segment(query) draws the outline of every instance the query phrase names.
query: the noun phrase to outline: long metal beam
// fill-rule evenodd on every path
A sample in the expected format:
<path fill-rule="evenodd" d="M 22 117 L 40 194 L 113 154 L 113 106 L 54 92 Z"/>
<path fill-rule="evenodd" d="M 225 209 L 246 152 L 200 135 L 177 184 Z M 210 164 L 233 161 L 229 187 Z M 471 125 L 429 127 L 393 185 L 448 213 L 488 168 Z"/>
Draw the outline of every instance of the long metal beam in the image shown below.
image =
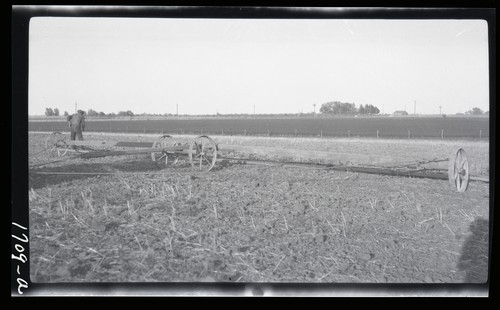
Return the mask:
<path fill-rule="evenodd" d="M 83 140 L 72 140 L 68 141 L 64 141 L 66 145 L 71 146 L 75 146 L 98 147 L 144 147 L 144 148 L 153 146 L 155 142 L 146 142 L 124 141 L 107 141 L 87 140 L 89 141 Z"/>
<path fill-rule="evenodd" d="M 223 152 L 232 152 L 241 153 L 246 155 L 253 154 L 267 156 L 274 156 L 287 157 L 297 159 L 320 160 L 341 165 L 361 165 L 392 166 L 416 166 L 418 161 L 402 157 L 384 156 L 368 154 L 338 153 L 328 151 L 304 150 L 266 147 L 248 146 L 225 144 L 219 144 L 219 150 Z M 436 169 L 447 169 L 447 158 L 444 163 L 439 161 L 431 162 L 425 165 Z"/>
<path fill-rule="evenodd" d="M 187 150 L 188 146 L 173 146 L 171 147 L 145 148 L 138 149 L 124 150 L 102 151 L 95 151 L 87 153 L 80 155 L 81 158 L 93 158 L 113 156 L 128 155 L 161 152 L 174 152 L 178 154 Z M 189 155 L 189 152 L 184 153 Z"/>
<path fill-rule="evenodd" d="M 276 166 L 303 167 L 325 170 L 345 171 L 365 173 L 407 177 L 426 178 L 433 179 L 448 180 L 448 172 L 440 172 L 432 169 L 410 170 L 391 168 L 358 166 L 344 166 L 328 164 L 308 163 L 284 162 L 278 162 L 270 160 L 262 160 L 254 159 L 250 160 L 238 158 L 224 157 L 220 157 L 217 159 L 224 160 L 234 161 L 240 164 Z M 470 179 L 474 181 L 480 181 L 488 183 L 490 178 L 477 177 L 471 176 Z"/>

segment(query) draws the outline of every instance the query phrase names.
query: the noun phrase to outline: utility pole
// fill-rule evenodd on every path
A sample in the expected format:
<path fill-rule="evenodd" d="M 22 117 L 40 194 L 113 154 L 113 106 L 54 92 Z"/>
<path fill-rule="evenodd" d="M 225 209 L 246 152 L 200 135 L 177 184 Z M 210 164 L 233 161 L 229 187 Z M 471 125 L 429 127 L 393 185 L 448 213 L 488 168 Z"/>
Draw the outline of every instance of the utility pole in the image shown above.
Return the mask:
<path fill-rule="evenodd" d="M 416 100 L 414 100 L 414 113 L 416 116 Z"/>
<path fill-rule="evenodd" d="M 255 105 L 254 103 L 253 109 L 253 113 L 255 116 Z"/>
<path fill-rule="evenodd" d="M 77 103 L 75 100 L 75 113 L 77 113 Z"/>
<path fill-rule="evenodd" d="M 439 114 L 443 114 L 442 113 L 441 111 L 442 111 L 441 108 L 442 110 L 442 106 L 439 106 Z"/>
<path fill-rule="evenodd" d="M 178 118 L 178 104 L 176 104 L 176 115 Z"/>
<path fill-rule="evenodd" d="M 315 114 L 315 110 L 316 104 L 313 104 L 314 109 L 313 112 L 314 117 L 316 113 Z"/>

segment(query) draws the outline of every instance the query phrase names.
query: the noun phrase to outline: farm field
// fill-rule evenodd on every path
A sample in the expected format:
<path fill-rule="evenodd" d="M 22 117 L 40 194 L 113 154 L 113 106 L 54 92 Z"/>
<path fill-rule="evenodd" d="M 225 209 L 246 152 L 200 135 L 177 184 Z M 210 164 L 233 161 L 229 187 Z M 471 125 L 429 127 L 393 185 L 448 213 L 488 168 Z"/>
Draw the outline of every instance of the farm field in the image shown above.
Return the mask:
<path fill-rule="evenodd" d="M 47 133 L 30 132 L 29 137 L 29 166 L 30 270 L 32 282 L 232 282 L 321 283 L 485 283 L 488 274 L 489 218 L 489 182 L 470 182 L 467 192 L 457 193 L 447 181 L 290 167 L 240 165 L 221 160 L 211 172 L 195 172 L 186 161 L 181 160 L 174 166 L 166 168 L 146 155 L 119 156 L 90 159 L 51 156 L 43 150 Z M 489 177 L 489 145 L 486 141 L 403 139 L 246 137 L 221 136 L 212 137 L 220 145 L 248 145 L 398 157 L 417 160 L 449 157 L 459 146 L 467 151 L 472 175 Z M 85 140 L 156 141 L 158 134 L 128 134 L 84 133 Z M 182 143 L 187 143 L 193 135 L 173 135 Z"/>
<path fill-rule="evenodd" d="M 148 120 L 110 120 L 88 119 L 86 128 L 87 132 L 107 132 L 152 133 L 191 134 L 227 135 L 286 136 L 299 136 L 309 137 L 313 136 L 336 137 L 377 137 L 377 130 L 381 138 L 408 138 L 409 133 L 411 138 L 433 138 L 476 139 L 489 137 L 489 117 L 483 117 L 385 117 L 333 117 L 275 118 L 225 118 L 175 119 L 160 120 L 156 119 Z M 58 121 L 29 121 L 29 131 L 63 131 L 67 129 L 67 123 L 62 119 Z"/>

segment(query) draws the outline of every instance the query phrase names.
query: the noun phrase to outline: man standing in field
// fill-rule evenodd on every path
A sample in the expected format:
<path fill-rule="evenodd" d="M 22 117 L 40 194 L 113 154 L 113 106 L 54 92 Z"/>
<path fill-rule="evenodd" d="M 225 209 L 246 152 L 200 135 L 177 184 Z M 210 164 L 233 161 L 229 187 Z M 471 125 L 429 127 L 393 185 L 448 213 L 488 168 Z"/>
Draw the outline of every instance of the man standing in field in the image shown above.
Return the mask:
<path fill-rule="evenodd" d="M 83 136 L 82 132 L 84 131 L 85 127 L 85 121 L 84 116 L 85 112 L 81 110 L 78 110 L 78 113 L 72 115 L 67 118 L 69 126 L 71 130 L 71 134 L 70 138 L 71 140 L 75 140 L 75 138 L 79 140 L 83 140 Z"/>

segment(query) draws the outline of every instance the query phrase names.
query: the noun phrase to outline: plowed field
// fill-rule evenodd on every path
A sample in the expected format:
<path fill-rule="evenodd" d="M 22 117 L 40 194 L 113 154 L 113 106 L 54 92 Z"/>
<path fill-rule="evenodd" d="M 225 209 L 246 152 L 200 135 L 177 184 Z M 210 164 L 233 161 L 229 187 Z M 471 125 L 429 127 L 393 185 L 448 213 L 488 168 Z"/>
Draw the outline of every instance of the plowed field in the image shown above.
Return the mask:
<path fill-rule="evenodd" d="M 32 282 L 199 282 L 376 283 L 441 283 L 486 282 L 488 269 L 489 183 L 471 182 L 466 193 L 457 193 L 447 181 L 291 167 L 252 166 L 220 161 L 211 172 L 196 172 L 186 161 L 180 160 L 176 165 L 166 168 L 146 155 L 121 156 L 90 159 L 51 156 L 43 151 L 46 134 L 29 133 L 29 162 L 30 272 Z M 265 146 L 403 157 L 408 159 L 446 158 L 459 146 L 467 151 L 473 175 L 487 177 L 489 173 L 488 142 L 430 140 L 316 139 L 229 137 L 215 137 L 217 143 Z M 113 135 L 85 134 L 86 140 L 154 141 L 157 137 L 149 135 Z M 186 142 L 192 137 L 181 135 L 179 141 Z"/>

